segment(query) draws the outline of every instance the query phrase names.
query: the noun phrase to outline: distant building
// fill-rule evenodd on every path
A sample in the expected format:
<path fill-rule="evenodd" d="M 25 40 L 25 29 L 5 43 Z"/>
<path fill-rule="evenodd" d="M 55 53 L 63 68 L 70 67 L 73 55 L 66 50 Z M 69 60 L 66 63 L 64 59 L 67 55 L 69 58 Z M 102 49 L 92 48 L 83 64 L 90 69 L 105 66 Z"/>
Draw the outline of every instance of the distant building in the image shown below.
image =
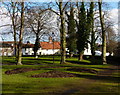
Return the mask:
<path fill-rule="evenodd" d="M 14 55 L 14 45 L 13 47 L 14 43 L 13 41 L 8 41 L 6 42 L 0 42 L 0 56 L 10 56 Z"/>
<path fill-rule="evenodd" d="M 93 55 L 91 53 L 91 49 L 90 44 L 88 44 L 88 48 L 84 50 L 84 55 Z"/>
<path fill-rule="evenodd" d="M 54 43 L 52 40 L 52 38 L 49 38 L 49 42 L 40 42 L 40 47 L 38 51 L 37 50 L 37 55 L 49 55 L 56 54 L 60 54 L 60 42 L 55 41 Z M 6 42 L 0 42 L 0 56 L 13 56 L 14 54 L 14 42 L 12 41 L 8 41 Z M 28 42 L 26 44 L 22 44 L 22 55 L 34 55 L 34 50 L 33 52 L 34 44 L 32 44 Z"/>
<path fill-rule="evenodd" d="M 52 37 L 50 37 L 48 42 L 40 42 L 40 47 L 38 51 L 37 50 L 37 55 L 49 55 L 56 54 L 60 54 L 60 42 L 54 41 L 53 42 Z M 0 56 L 13 56 L 15 52 L 14 49 L 14 42 L 12 41 L 9 41 L 5 42 L 0 42 Z M 34 49 L 34 44 L 33 44 L 29 42 L 25 43 L 27 44 L 23 43 L 22 46 L 22 55 L 34 55 L 34 54 L 33 47 Z M 88 45 L 88 49 L 85 49 L 84 54 L 85 55 L 91 55 L 91 52 L 90 45 Z M 67 49 L 66 47 L 66 51 L 70 51 Z"/>
<path fill-rule="evenodd" d="M 53 42 L 51 36 L 49 39 L 49 42 L 40 42 L 40 47 L 38 51 L 37 50 L 37 55 L 49 55 L 56 54 L 60 54 L 60 42 L 55 42 L 57 41 Z M 33 52 L 34 44 L 26 43 L 28 44 L 23 44 L 23 50 L 22 48 L 23 52 L 23 55 L 34 55 L 34 50 Z"/>

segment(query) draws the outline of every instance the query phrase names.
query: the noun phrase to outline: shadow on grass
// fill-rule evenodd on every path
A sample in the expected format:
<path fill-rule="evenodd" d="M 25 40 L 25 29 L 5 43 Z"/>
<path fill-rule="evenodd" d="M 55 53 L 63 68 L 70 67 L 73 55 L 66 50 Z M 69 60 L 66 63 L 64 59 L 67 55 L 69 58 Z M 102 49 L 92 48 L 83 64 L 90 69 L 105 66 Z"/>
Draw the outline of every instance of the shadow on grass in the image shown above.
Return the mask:
<path fill-rule="evenodd" d="M 119 79 L 120 81 L 120 77 L 106 76 L 108 75 L 103 76 L 95 75 L 86 75 L 76 74 L 77 77 L 90 79 L 97 80 L 108 81 L 118 83 L 120 83 Z"/>
<path fill-rule="evenodd" d="M 13 62 L 9 61 L 5 62 L 7 61 L 4 62 L 3 60 L 2 65 L 16 65 L 17 62 Z"/>
<path fill-rule="evenodd" d="M 120 62 L 116 62 L 112 60 L 107 60 L 107 63 L 112 65 L 119 66 L 120 66 Z"/>
<path fill-rule="evenodd" d="M 118 67 L 117 69 L 111 68 L 106 68 L 94 67 L 90 67 L 92 68 L 105 70 L 120 70 Z"/>
<path fill-rule="evenodd" d="M 31 60 L 43 61 L 53 61 L 53 58 L 49 59 L 50 58 L 46 59 L 41 59 L 43 58 L 39 59 L 28 59 Z M 54 58 L 55 61 L 60 61 L 60 59 L 56 59 Z"/>
<path fill-rule="evenodd" d="M 78 64 L 89 65 L 103 65 L 100 63 L 95 62 L 97 63 L 95 63 L 91 61 L 91 63 L 78 61 L 66 61 L 74 64 Z"/>
<path fill-rule="evenodd" d="M 25 61 L 23 61 L 23 64 L 27 64 L 27 65 L 42 65 L 42 64 L 52 64 L 55 63 L 56 61 L 61 61 L 59 59 L 55 59 L 53 60 L 53 58 L 52 59 L 25 59 L 28 60 L 28 61 L 25 62 Z M 53 61 L 55 61 L 53 62 Z"/>

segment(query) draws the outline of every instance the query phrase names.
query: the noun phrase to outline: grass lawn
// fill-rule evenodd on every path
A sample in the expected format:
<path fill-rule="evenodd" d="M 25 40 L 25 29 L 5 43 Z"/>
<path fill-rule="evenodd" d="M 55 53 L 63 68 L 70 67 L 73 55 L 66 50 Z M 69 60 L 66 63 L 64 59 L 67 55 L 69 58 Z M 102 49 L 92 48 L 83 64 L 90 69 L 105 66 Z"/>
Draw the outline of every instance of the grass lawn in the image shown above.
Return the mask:
<path fill-rule="evenodd" d="M 84 60 L 80 62 L 77 61 L 77 58 L 67 58 L 67 60 L 66 64 L 59 64 L 60 62 L 60 58 L 56 56 L 55 57 L 55 61 L 53 65 L 53 60 L 52 56 L 48 57 L 41 57 L 37 59 L 36 59 L 33 57 L 23 57 L 23 62 L 21 62 L 25 65 L 20 66 L 14 65 L 15 61 L 14 57 L 4 57 L 2 58 L 3 62 L 2 71 L 2 92 L 3 94 L 10 93 L 35 93 L 33 94 L 39 93 L 39 95 L 69 95 L 79 95 L 87 93 L 87 94 L 88 95 L 88 93 L 108 93 L 112 95 L 114 95 L 120 93 L 118 89 L 119 85 L 118 86 L 119 82 L 118 78 L 120 78 L 120 76 L 117 71 L 113 73 L 111 73 L 111 75 L 100 76 L 97 74 L 83 72 L 69 71 L 67 70 L 68 68 L 77 67 L 87 68 L 95 70 L 99 72 L 107 70 L 108 70 L 114 65 L 91 65 L 90 66 L 91 62 L 90 60 Z M 60 78 L 36 78 L 30 77 L 31 75 L 38 74 L 50 71 L 53 71 L 51 70 L 55 70 L 59 71 L 64 72 L 74 73 L 79 75 L 79 77 Z M 26 72 L 17 74 L 7 75 L 6 76 L 5 71 L 14 69 L 16 68 L 33 68 L 35 69 L 40 68 L 42 69 L 40 69 L 33 71 Z M 94 60 L 98 63 L 99 63 L 99 60 Z M 47 68 L 42 68 L 40 67 L 45 67 Z"/>

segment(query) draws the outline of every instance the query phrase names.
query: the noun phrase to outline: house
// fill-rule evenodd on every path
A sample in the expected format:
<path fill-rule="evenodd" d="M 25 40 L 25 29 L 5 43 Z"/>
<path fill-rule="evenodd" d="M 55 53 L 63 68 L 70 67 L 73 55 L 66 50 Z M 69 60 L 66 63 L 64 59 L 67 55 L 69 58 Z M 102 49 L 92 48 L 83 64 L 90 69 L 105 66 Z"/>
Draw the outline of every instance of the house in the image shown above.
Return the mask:
<path fill-rule="evenodd" d="M 90 44 L 88 44 L 88 48 L 84 50 L 84 55 L 93 55 L 91 53 L 91 49 Z"/>
<path fill-rule="evenodd" d="M 14 55 L 14 42 L 12 41 L 8 41 L 6 42 L 0 42 L 0 56 L 10 56 Z"/>
<path fill-rule="evenodd" d="M 60 54 L 60 42 L 54 41 L 53 43 L 52 37 L 50 37 L 48 42 L 40 42 L 40 47 L 38 51 L 37 50 L 37 55 L 49 55 L 56 54 Z M 24 55 L 34 55 L 34 50 L 33 52 L 34 44 L 32 44 L 28 42 L 26 43 L 28 44 L 23 44 L 23 50 L 22 48 L 23 54 Z"/>

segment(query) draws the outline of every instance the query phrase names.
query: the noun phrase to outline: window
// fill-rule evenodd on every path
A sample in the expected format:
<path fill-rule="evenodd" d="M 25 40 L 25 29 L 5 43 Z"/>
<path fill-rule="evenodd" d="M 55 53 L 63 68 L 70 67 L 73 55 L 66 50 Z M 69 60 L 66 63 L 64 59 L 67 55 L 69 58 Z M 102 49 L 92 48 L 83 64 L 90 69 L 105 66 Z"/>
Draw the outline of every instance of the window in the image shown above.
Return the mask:
<path fill-rule="evenodd" d="M 41 55 L 41 52 L 39 52 L 39 55 Z"/>
<path fill-rule="evenodd" d="M 25 55 L 28 55 L 28 53 L 25 53 Z"/>

